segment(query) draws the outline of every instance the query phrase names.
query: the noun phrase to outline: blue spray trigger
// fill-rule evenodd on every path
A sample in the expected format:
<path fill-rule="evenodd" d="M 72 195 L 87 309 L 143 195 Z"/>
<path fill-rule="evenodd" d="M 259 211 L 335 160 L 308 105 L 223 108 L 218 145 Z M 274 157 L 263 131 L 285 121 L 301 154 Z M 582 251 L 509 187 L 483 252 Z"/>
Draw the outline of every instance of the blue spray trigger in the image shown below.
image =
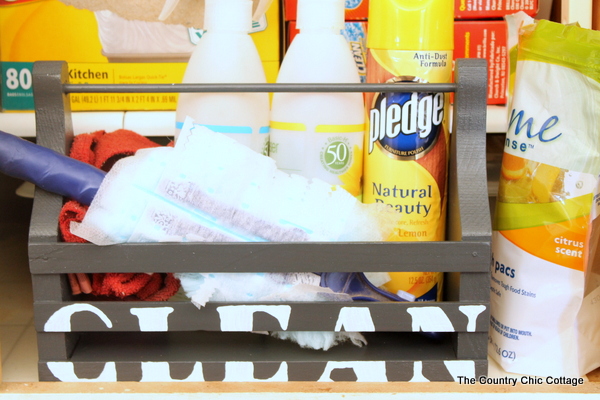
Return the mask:
<path fill-rule="evenodd" d="M 375 286 L 368 280 L 364 274 L 359 272 L 350 273 L 340 272 L 326 272 L 320 273 L 321 277 L 320 286 L 329 288 L 335 292 L 349 294 L 355 301 L 409 301 L 392 293 L 381 289 Z"/>
<path fill-rule="evenodd" d="M 373 302 L 382 301 L 396 301 L 405 302 L 410 301 L 394 294 L 378 288 L 369 281 L 363 273 L 325 272 L 327 273 L 317 273 L 321 278 L 320 286 L 329 288 L 335 292 L 341 293 L 345 293 L 351 296 L 354 301 L 369 301 Z M 420 332 L 420 334 L 432 340 L 437 341 L 443 340 L 445 334 L 437 332 Z"/>

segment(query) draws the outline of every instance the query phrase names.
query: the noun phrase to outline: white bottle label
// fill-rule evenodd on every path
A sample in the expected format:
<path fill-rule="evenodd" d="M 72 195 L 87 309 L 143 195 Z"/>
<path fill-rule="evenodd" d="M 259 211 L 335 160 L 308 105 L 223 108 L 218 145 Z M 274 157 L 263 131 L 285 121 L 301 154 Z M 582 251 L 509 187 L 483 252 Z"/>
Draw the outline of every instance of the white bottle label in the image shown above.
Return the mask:
<path fill-rule="evenodd" d="M 362 173 L 362 151 L 364 131 L 364 124 L 340 125 L 318 125 L 310 132 L 304 124 L 271 121 L 271 134 L 270 155 L 276 162 L 279 169 L 292 174 L 296 174 L 311 178 L 318 178 L 333 185 L 339 185 L 357 197 L 360 193 L 360 181 Z"/>

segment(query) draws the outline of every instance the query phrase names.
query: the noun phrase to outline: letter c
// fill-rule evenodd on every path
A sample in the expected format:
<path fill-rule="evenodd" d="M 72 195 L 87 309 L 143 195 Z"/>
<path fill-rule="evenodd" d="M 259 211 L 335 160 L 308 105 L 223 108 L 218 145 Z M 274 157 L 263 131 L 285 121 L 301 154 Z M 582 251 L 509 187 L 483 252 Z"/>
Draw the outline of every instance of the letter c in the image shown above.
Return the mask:
<path fill-rule="evenodd" d="M 98 316 L 108 328 L 112 328 L 112 323 L 105 313 L 98 308 L 89 304 L 71 304 L 60 309 L 54 312 L 46 322 L 44 326 L 44 332 L 71 332 L 71 319 L 72 315 L 78 312 L 90 312 Z"/>

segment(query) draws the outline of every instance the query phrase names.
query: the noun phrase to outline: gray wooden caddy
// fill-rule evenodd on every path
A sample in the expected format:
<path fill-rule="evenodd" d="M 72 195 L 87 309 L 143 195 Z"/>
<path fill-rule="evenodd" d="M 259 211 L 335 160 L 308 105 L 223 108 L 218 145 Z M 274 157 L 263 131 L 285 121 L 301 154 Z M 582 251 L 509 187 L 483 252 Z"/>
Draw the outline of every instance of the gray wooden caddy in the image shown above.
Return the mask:
<path fill-rule="evenodd" d="M 459 376 L 476 377 L 487 374 L 487 349 L 489 318 L 489 278 L 491 229 L 487 190 L 485 143 L 487 70 L 485 60 L 461 59 L 455 65 L 456 84 L 417 84 L 420 91 L 455 92 L 449 180 L 447 242 L 298 243 L 135 243 L 101 247 L 89 244 L 62 243 L 58 233 L 58 217 L 64 198 L 37 188 L 35 193 L 29 239 L 29 259 L 33 282 L 35 325 L 38 337 L 40 381 L 350 381 L 373 382 L 404 381 L 457 381 Z M 83 300 L 71 294 L 65 273 L 128 272 L 276 272 L 368 271 L 444 271 L 444 301 L 432 303 L 353 302 L 349 303 L 324 302 L 247 304 L 210 303 L 200 310 L 187 301 L 150 302 Z M 69 85 L 66 62 L 43 61 L 34 64 L 33 79 L 38 144 L 66 154 L 73 138 L 69 93 L 95 92 L 286 91 L 415 91 L 415 84 L 309 85 Z M 297 345 L 251 331 L 362 331 L 370 344 L 361 348 L 346 343 L 326 351 L 302 349 Z M 420 331 L 440 332 L 436 340 L 424 335 Z"/>

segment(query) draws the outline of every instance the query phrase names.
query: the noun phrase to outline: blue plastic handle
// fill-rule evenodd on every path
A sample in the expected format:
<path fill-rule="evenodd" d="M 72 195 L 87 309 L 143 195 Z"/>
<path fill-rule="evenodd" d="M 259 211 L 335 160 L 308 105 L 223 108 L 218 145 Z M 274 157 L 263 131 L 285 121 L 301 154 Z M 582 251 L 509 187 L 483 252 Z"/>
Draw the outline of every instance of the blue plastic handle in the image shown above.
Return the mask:
<path fill-rule="evenodd" d="M 0 131 L 0 172 L 18 179 L 30 182 L 43 189 L 76 200 L 82 204 L 89 205 L 97 192 L 106 174 L 105 172 L 93 166 L 66 156 L 47 148 L 43 147 L 11 134 Z"/>

